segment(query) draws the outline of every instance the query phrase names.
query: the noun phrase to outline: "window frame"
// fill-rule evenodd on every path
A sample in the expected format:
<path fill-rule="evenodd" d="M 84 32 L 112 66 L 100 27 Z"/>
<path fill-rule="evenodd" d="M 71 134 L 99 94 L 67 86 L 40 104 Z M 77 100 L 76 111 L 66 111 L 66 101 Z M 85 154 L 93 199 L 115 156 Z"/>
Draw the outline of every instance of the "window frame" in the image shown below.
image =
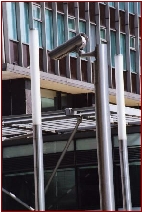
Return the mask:
<path fill-rule="evenodd" d="M 100 37 L 101 41 L 107 43 L 106 34 L 106 27 L 102 27 L 101 25 L 100 30 Z M 101 38 L 101 30 L 104 30 L 105 32 L 105 38 Z"/>
<path fill-rule="evenodd" d="M 133 48 L 130 44 L 130 49 L 133 50 L 135 50 L 135 36 L 131 36 L 130 34 L 130 41 L 131 39 L 132 37 L 134 40 L 134 46 Z M 132 42 L 130 42 L 130 43 L 131 43 Z"/>

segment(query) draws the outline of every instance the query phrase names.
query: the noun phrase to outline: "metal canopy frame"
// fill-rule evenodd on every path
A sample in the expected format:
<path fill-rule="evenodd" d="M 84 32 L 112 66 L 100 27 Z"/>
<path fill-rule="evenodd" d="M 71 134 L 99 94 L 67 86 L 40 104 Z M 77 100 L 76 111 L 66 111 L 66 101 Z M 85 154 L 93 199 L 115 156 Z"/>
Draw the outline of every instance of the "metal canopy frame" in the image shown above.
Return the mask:
<path fill-rule="evenodd" d="M 67 116 L 65 112 L 65 110 L 55 111 L 42 113 L 42 130 L 43 134 L 57 134 L 61 133 L 72 132 L 74 128 L 76 123 L 77 117 L 82 116 L 82 121 L 78 127 L 78 131 L 95 130 L 96 128 L 96 124 L 95 107 L 93 106 L 94 107 L 79 108 L 73 109 L 74 113 L 73 115 Z M 12 116 L 2 117 L 2 141 L 9 140 L 32 137 L 33 130 L 32 125 L 32 115 L 26 115 Z M 136 125 L 140 124 L 141 120 L 141 113 L 139 109 L 129 108 L 130 107 L 125 107 L 125 111 L 126 123 L 128 125 Z M 117 118 L 117 106 L 115 105 L 110 104 L 110 117 L 111 125 L 117 124 L 118 119 Z"/>
<path fill-rule="evenodd" d="M 94 107 L 88 107 L 90 108 L 73 109 L 70 115 L 67 116 L 65 111 L 60 111 L 43 113 L 42 116 L 42 132 L 45 133 L 55 133 L 72 132 L 70 137 L 58 161 L 50 178 L 45 188 L 45 194 L 65 154 L 71 142 L 73 137 L 77 131 L 88 130 L 95 130 L 96 126 L 96 120 L 95 111 Z M 8 140 L 18 139 L 26 137 L 32 137 L 33 135 L 32 120 L 32 116 L 30 115 L 23 115 L 19 116 L 15 116 L 3 117 L 2 120 L 2 139 L 3 141 Z M 126 107 L 125 109 L 126 113 L 126 121 L 127 125 L 136 125 L 140 124 L 140 110 Z M 117 110 L 116 105 L 111 105 L 110 103 L 110 117 L 111 125 L 117 124 Z M 2 191 L 13 198 L 18 202 L 23 205 L 28 209 L 31 210 L 36 210 L 29 206 L 13 194 L 2 188 Z"/>

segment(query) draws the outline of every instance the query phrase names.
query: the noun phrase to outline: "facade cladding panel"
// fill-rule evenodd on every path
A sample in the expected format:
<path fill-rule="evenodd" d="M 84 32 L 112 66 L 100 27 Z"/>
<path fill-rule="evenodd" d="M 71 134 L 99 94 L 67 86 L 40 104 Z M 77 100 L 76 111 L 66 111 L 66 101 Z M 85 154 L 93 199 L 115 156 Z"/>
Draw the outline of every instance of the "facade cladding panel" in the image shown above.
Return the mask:
<path fill-rule="evenodd" d="M 77 53 L 71 53 L 64 58 L 58 61 L 52 59 L 47 55 L 50 51 L 81 32 L 83 32 L 90 38 L 84 52 L 93 51 L 97 45 L 103 43 L 107 44 L 109 79 L 109 88 L 116 89 L 115 78 L 115 67 L 114 54 L 123 54 L 124 80 L 124 90 L 135 97 L 140 95 L 140 85 L 141 63 L 140 59 L 141 45 L 141 34 L 140 30 L 141 18 L 141 2 L 94 2 L 3 2 L 2 5 L 2 59 L 3 65 L 8 64 L 16 65 L 17 69 L 21 70 L 22 67 L 29 71 L 30 65 L 29 42 L 29 28 L 37 28 L 39 36 L 39 66 L 41 72 L 43 72 L 71 79 L 75 82 L 82 83 L 93 83 L 94 79 L 93 66 L 94 58 L 78 58 Z M 52 181 L 45 198 L 45 205 L 46 210 L 100 210 L 99 185 L 97 155 L 95 131 L 87 131 L 77 133 L 58 170 Z M 32 139 L 28 138 L 22 139 L 3 141 L 3 187 L 14 194 L 26 203 L 34 208 L 34 189 L 33 155 Z M 14 79 L 9 75 L 5 75 L 8 77 L 2 81 L 2 116 L 29 114 L 31 113 L 31 90 L 30 80 L 25 78 L 18 79 Z M 53 85 L 50 91 L 43 86 L 41 89 L 41 102 L 42 112 L 57 110 L 62 110 L 68 107 L 72 108 L 91 107 L 94 103 L 94 93 L 70 93 L 65 90 L 64 93 L 60 91 Z M 140 210 L 140 131 L 139 126 L 127 127 L 130 179 L 133 210 Z M 54 135 L 43 135 L 44 145 L 44 153 L 45 185 L 46 185 L 64 147 L 70 135 L 69 133 Z M 117 129 L 112 129 L 113 170 L 114 174 L 115 205 L 115 209 L 119 210 L 122 206 L 120 167 L 119 153 L 117 135 Z M 3 193 L 2 200 L 2 210 L 26 210 L 23 206 L 7 195 Z M 6 74 L 7 70 L 2 71 Z"/>

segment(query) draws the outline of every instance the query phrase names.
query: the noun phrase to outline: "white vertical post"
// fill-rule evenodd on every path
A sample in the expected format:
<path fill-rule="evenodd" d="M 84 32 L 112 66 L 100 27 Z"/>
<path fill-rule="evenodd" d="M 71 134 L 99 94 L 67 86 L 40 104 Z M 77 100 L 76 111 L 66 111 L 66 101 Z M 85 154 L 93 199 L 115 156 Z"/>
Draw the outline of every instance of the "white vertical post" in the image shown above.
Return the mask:
<path fill-rule="evenodd" d="M 44 179 L 43 158 L 43 142 L 42 138 L 41 117 L 41 106 L 40 85 L 40 81 L 39 60 L 39 48 L 38 33 L 37 29 L 33 29 L 31 30 L 30 31 L 30 41 L 29 45 L 30 49 L 30 62 L 31 82 L 31 87 L 32 107 L 32 111 L 33 131 L 33 137 L 34 157 L 34 170 L 35 190 L 35 209 L 38 210 L 43 211 L 45 210 L 45 206 L 44 185 Z"/>
<path fill-rule="evenodd" d="M 115 71 L 116 91 L 116 97 L 117 105 L 118 125 L 118 135 L 119 145 L 120 163 L 121 175 L 122 187 L 123 205 L 123 209 L 125 210 L 132 211 L 131 198 L 130 186 L 129 171 L 128 155 L 127 144 L 126 127 L 125 110 L 124 91 L 123 71 L 123 55 L 120 54 L 115 56 Z"/>

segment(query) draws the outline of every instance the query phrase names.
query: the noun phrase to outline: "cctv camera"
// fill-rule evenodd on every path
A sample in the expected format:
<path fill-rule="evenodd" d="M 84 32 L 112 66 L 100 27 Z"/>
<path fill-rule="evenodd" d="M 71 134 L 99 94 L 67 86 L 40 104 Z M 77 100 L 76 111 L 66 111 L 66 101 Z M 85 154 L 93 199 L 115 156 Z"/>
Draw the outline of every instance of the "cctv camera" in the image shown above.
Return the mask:
<path fill-rule="evenodd" d="M 85 48 L 87 40 L 88 40 L 88 38 L 85 33 L 81 33 L 76 36 L 72 38 L 63 44 L 56 48 L 50 52 L 49 53 L 50 58 L 56 60 L 62 59 L 64 57 L 71 52 L 78 52 L 79 50 L 83 50 Z"/>

